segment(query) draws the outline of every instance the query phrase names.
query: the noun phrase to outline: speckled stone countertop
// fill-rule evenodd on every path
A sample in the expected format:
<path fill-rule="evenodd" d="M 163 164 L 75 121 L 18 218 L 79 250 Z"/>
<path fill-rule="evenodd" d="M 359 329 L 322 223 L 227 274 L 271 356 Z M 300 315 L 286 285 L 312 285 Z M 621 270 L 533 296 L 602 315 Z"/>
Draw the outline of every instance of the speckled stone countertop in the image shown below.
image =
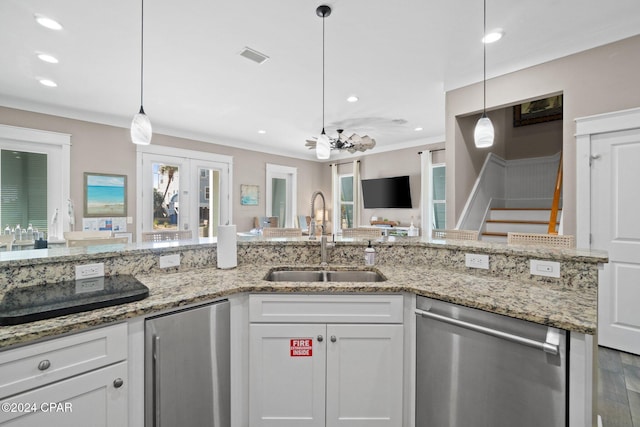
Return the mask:
<path fill-rule="evenodd" d="M 159 272 L 137 275 L 138 279 L 150 288 L 150 296 L 141 301 L 14 326 L 0 327 L 0 348 L 119 321 L 192 304 L 209 301 L 244 292 L 335 293 L 388 293 L 409 292 L 559 328 L 591 335 L 595 333 L 597 324 L 597 286 L 575 289 L 557 286 L 553 283 L 468 274 L 464 272 L 424 265 L 381 265 L 374 267 L 386 277 L 388 281 L 371 283 L 334 282 L 318 283 L 269 282 L 264 279 L 272 264 L 260 264 L 242 264 L 231 270 L 221 270 L 211 267 L 196 268 L 184 271 Z M 347 269 L 365 269 L 362 267 L 332 265 L 328 268 Z M 318 268 L 318 264 L 305 266 L 294 263 L 295 269 L 306 268 Z"/>

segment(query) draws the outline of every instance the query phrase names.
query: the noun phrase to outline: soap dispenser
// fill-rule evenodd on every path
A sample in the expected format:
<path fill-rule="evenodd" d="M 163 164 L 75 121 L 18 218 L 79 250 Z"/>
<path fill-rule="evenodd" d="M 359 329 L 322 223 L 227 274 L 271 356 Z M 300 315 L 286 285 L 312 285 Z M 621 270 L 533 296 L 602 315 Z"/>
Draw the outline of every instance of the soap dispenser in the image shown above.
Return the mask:
<path fill-rule="evenodd" d="M 365 250 L 365 265 L 369 266 L 373 266 L 375 263 L 375 249 L 372 247 L 371 240 L 368 241 L 368 246 Z"/>

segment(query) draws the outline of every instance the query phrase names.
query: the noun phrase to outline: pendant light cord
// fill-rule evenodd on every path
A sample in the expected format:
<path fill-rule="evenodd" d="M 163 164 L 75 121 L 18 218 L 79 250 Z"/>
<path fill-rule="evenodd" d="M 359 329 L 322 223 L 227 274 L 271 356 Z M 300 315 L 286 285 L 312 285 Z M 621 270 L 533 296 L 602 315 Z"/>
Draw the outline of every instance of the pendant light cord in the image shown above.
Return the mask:
<path fill-rule="evenodd" d="M 141 99 L 141 112 L 143 112 L 143 85 L 144 63 L 144 0 L 141 0 L 141 70 L 140 81 L 141 81 L 140 85 Z"/>
<path fill-rule="evenodd" d="M 322 20 L 322 30 L 323 28 L 322 37 L 322 133 L 325 133 L 324 127 L 325 123 L 325 13 L 323 13 Z"/>
<path fill-rule="evenodd" d="M 484 0 L 483 17 L 483 75 L 483 116 L 486 116 L 486 0 Z"/>

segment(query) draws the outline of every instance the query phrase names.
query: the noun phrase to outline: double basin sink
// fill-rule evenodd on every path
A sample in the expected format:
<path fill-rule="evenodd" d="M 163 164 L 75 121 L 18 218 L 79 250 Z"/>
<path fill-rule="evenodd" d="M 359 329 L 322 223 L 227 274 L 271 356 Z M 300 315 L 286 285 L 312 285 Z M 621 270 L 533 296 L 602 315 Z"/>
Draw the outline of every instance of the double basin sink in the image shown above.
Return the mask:
<path fill-rule="evenodd" d="M 289 282 L 379 282 L 386 281 L 386 277 L 376 270 L 294 270 L 274 268 L 269 271 L 264 280 L 278 282 L 284 281 Z"/>

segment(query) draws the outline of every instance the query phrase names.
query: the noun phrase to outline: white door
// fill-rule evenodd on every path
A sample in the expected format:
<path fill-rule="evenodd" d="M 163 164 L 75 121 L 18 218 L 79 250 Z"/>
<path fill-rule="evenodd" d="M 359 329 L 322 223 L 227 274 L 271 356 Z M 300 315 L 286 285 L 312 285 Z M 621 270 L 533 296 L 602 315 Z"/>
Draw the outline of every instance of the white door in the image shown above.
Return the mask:
<path fill-rule="evenodd" d="M 591 248 L 606 250 L 609 256 L 609 261 L 599 273 L 598 344 L 634 354 L 640 354 L 640 143 L 640 129 L 634 130 L 605 133 L 591 136 L 591 153 L 592 157 L 591 178 L 591 227 L 592 239 Z"/>
<path fill-rule="evenodd" d="M 326 329 L 325 324 L 250 324 L 249 410 L 251 427 L 325 427 L 325 395 Z"/>
<path fill-rule="evenodd" d="M 403 374 L 403 325 L 353 325 L 327 325 L 327 422 L 326 427 L 402 427 L 403 390 L 402 386 Z"/>

